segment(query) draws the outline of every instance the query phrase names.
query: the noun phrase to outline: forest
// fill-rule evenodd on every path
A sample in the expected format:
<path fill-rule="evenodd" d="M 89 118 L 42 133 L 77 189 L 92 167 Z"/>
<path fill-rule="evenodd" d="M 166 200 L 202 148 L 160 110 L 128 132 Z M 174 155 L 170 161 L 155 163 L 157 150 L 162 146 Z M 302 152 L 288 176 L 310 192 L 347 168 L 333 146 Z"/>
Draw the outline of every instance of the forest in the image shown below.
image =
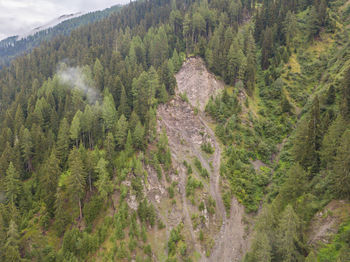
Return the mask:
<path fill-rule="evenodd" d="M 171 144 L 165 129 L 157 128 L 159 107 L 170 103 L 176 96 L 177 82 L 175 76 L 189 57 L 201 57 L 209 71 L 225 84 L 217 97 L 210 97 L 204 112 L 212 120 L 211 124 L 221 150 L 220 191 L 227 216 L 232 208 L 232 197 L 244 207 L 250 247 L 240 258 L 244 262 L 293 261 L 317 262 L 350 261 L 350 2 L 345 0 L 150 0 L 132 2 L 105 18 L 80 26 L 69 33 L 61 33 L 25 54 L 14 59 L 0 71 L 0 261 L 210 261 L 214 245 L 210 239 L 204 216 L 192 216 L 193 228 L 198 228 L 198 238 L 191 240 L 185 223 L 169 228 L 160 207 L 145 194 L 151 170 L 155 170 L 157 179 L 166 185 L 167 212 L 181 202 L 178 184 L 170 177 L 180 173 L 171 152 Z M 219 208 L 215 198 L 197 199 L 213 173 L 196 158 L 184 161 L 182 165 L 187 175 L 184 195 L 196 205 L 199 212 L 206 212 L 211 220 Z M 209 142 L 201 145 L 202 151 L 209 157 L 219 150 Z M 319 234 L 324 222 L 332 223 L 327 236 Z M 206 255 L 199 256 L 193 247 L 198 244 Z M 186 94 L 181 94 L 181 102 L 189 101 Z M 155 241 L 164 233 L 166 239 Z"/>

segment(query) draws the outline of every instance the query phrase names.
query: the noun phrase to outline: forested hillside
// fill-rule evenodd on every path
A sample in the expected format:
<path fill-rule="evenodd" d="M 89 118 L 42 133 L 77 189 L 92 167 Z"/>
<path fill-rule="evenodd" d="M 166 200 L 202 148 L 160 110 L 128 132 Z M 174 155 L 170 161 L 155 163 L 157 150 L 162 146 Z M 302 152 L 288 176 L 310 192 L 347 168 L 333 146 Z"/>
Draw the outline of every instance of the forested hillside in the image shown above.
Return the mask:
<path fill-rule="evenodd" d="M 85 25 L 89 23 L 93 23 L 107 17 L 111 14 L 116 12 L 121 9 L 121 6 L 117 5 L 110 8 L 106 9 L 102 11 L 97 11 L 89 13 L 75 17 L 72 15 L 68 15 L 68 17 L 73 16 L 73 18 L 67 19 L 55 26 L 47 28 L 34 30 L 34 33 L 29 32 L 29 35 L 19 36 L 12 36 L 0 41 L 0 69 L 5 66 L 9 65 L 9 62 L 18 56 L 22 55 L 26 52 L 30 51 L 34 48 L 39 46 L 42 42 L 51 40 L 56 37 L 69 35 L 70 32 L 82 25 Z M 63 19 L 61 17 L 57 19 Z"/>
<path fill-rule="evenodd" d="M 345 0 L 151 0 L 133 2 L 102 20 L 82 26 L 70 33 L 43 43 L 28 54 L 18 57 L 0 72 L 0 261 L 310 261 L 350 261 L 350 2 Z"/>

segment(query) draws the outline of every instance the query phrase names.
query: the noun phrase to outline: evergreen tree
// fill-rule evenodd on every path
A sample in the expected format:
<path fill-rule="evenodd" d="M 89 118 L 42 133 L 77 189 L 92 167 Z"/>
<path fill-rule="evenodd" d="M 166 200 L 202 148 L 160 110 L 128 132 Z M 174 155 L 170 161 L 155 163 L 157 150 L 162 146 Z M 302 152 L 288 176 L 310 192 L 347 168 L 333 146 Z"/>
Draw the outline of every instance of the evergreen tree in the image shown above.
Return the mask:
<path fill-rule="evenodd" d="M 244 261 L 248 262 L 259 261 L 264 262 L 268 262 L 272 261 L 272 249 L 267 236 L 265 232 L 259 232 L 256 237 L 251 249 L 253 253 L 248 254 L 245 259 Z"/>
<path fill-rule="evenodd" d="M 312 6 L 307 19 L 307 28 L 309 36 L 309 40 L 311 40 L 318 36 L 321 28 L 320 26 L 320 22 L 318 18 L 318 14 L 316 8 L 313 6 Z"/>
<path fill-rule="evenodd" d="M 262 54 L 261 65 L 264 70 L 268 68 L 270 64 L 269 60 L 273 55 L 273 33 L 271 28 L 267 27 L 265 31 L 263 32 L 262 49 Z"/>
<path fill-rule="evenodd" d="M 58 178 L 60 174 L 60 170 L 59 161 L 56 156 L 54 150 L 52 150 L 52 151 L 49 158 L 44 162 L 43 167 L 40 173 L 40 184 L 42 199 L 43 199 L 50 214 L 53 216 L 54 212 L 54 207 L 56 192 L 57 188 Z"/>
<path fill-rule="evenodd" d="M 123 85 L 121 89 L 120 102 L 119 100 L 118 114 L 119 116 L 123 115 L 127 117 L 129 117 L 130 113 L 130 108 L 128 104 L 127 99 L 126 92 L 124 87 Z"/>
<path fill-rule="evenodd" d="M 320 155 L 321 161 L 323 166 L 327 167 L 331 167 L 333 165 L 337 150 L 339 147 L 341 142 L 341 138 L 345 130 L 346 130 L 347 124 L 341 114 L 333 121 L 333 122 L 330 126 L 327 132 L 324 137 L 322 144 L 322 150 L 320 150 Z"/>
<path fill-rule="evenodd" d="M 127 121 L 124 115 L 123 116 L 122 114 L 117 123 L 115 135 L 116 140 L 119 147 L 119 148 L 123 148 L 124 147 L 127 135 L 128 125 Z"/>
<path fill-rule="evenodd" d="M 348 119 L 350 115 L 350 66 L 345 72 L 342 89 L 342 99 L 340 107 L 340 111 L 344 119 Z"/>
<path fill-rule="evenodd" d="M 60 125 L 57 140 L 57 147 L 56 145 L 57 152 L 57 156 L 60 161 L 61 166 L 63 166 L 67 158 L 69 146 L 69 132 L 70 130 L 69 125 L 66 119 L 67 118 L 63 118 Z"/>
<path fill-rule="evenodd" d="M 5 180 L 6 196 L 9 202 L 12 203 L 16 203 L 19 197 L 20 193 L 20 185 L 19 174 L 15 168 L 12 162 L 11 161 L 7 170 Z"/>
<path fill-rule="evenodd" d="M 117 112 L 115 106 L 114 100 L 112 95 L 108 92 L 107 92 L 104 97 L 103 103 L 102 106 L 102 116 L 104 120 L 106 129 L 109 130 L 113 130 L 114 127 L 117 121 Z"/>
<path fill-rule="evenodd" d="M 14 121 L 14 130 L 15 134 L 18 134 L 22 125 L 24 124 L 24 116 L 23 111 L 21 105 L 18 105 L 17 108 Z"/>
<path fill-rule="evenodd" d="M 96 85 L 99 90 L 103 90 L 104 84 L 104 76 L 103 67 L 99 59 L 96 59 L 93 69 L 93 74 Z"/>
<path fill-rule="evenodd" d="M 100 159 L 96 167 L 96 171 L 98 174 L 98 179 L 96 183 L 96 186 L 99 192 L 99 193 L 103 200 L 106 200 L 108 196 L 112 191 L 113 187 L 111 183 L 107 169 L 108 162 L 105 159 L 101 158 Z"/>
<path fill-rule="evenodd" d="M 106 140 L 104 142 L 104 147 L 106 151 L 106 156 L 107 160 L 111 163 L 114 159 L 115 151 L 115 139 L 112 133 L 110 131 L 107 135 Z"/>
<path fill-rule="evenodd" d="M 22 155 L 24 160 L 26 164 L 26 167 L 28 171 L 32 171 L 33 169 L 32 163 L 33 151 L 33 147 L 31 135 L 30 131 L 26 128 L 25 128 L 22 133 L 21 136 L 21 143 Z"/>
<path fill-rule="evenodd" d="M 78 146 L 78 141 L 80 136 L 81 128 L 81 124 L 80 124 L 82 116 L 82 113 L 79 109 L 74 116 L 74 117 L 71 124 L 70 131 L 70 137 L 74 142 L 75 140 L 76 146 Z"/>
<path fill-rule="evenodd" d="M 85 171 L 83 166 L 83 162 L 79 151 L 75 146 L 71 151 L 69 157 L 69 172 L 67 189 L 70 196 L 71 196 L 73 201 L 78 202 L 79 206 L 80 215 L 79 217 L 81 220 L 82 216 L 82 207 L 81 200 L 84 195 L 85 183 Z"/>
<path fill-rule="evenodd" d="M 300 232 L 299 234 L 300 226 L 300 220 L 291 205 L 287 205 L 285 209 L 281 215 L 281 218 L 278 226 L 277 245 L 278 252 L 282 261 L 289 262 L 295 261 L 299 261 L 301 256 L 298 249 L 301 243 L 300 240 Z"/>
<path fill-rule="evenodd" d="M 295 160 L 299 162 L 304 168 L 310 168 L 312 173 L 317 173 L 319 169 L 320 163 L 319 151 L 321 143 L 320 122 L 320 116 L 319 101 L 317 95 L 313 102 L 310 114 L 307 119 L 302 120 L 298 127 L 293 151 L 294 153 Z"/>
<path fill-rule="evenodd" d="M 334 183 L 333 190 L 339 197 L 345 197 L 346 199 L 350 199 L 350 129 L 344 132 L 341 138 L 341 143 L 337 151 L 337 154 L 335 158 L 334 165 L 334 175 L 333 179 Z"/>
<path fill-rule="evenodd" d="M 283 32 L 285 36 L 285 39 L 287 47 L 294 47 L 294 39 L 296 35 L 297 31 L 297 21 L 295 15 L 295 14 L 290 11 L 288 11 L 285 19 L 283 23 Z"/>
<path fill-rule="evenodd" d="M 144 138 L 145 130 L 140 121 L 139 121 L 136 126 L 133 135 L 133 140 L 135 148 L 140 149 L 142 150 L 144 147 Z"/>
<path fill-rule="evenodd" d="M 7 262 L 15 262 L 22 261 L 19 250 L 19 236 L 17 227 L 16 223 L 12 220 L 11 219 L 9 226 L 9 228 L 7 232 L 7 239 L 4 247 L 3 260 Z"/>

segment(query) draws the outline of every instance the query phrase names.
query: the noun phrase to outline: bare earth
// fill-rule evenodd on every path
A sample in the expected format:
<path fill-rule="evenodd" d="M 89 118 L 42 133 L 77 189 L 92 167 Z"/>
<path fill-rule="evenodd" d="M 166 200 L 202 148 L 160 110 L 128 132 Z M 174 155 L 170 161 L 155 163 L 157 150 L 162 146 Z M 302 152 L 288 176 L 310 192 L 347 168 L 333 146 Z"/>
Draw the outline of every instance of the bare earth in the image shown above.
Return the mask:
<path fill-rule="evenodd" d="M 215 79 L 215 76 L 208 72 L 203 62 L 200 58 L 190 58 L 184 64 L 181 70 L 177 73 L 176 77 L 178 88 L 175 98 L 166 104 L 158 107 L 158 127 L 166 129 L 172 156 L 173 166 L 178 172 L 179 191 L 181 196 L 182 218 L 186 229 L 189 233 L 189 239 L 192 244 L 192 250 L 202 255 L 199 261 L 221 261 L 225 262 L 234 261 L 240 261 L 248 248 L 248 238 L 245 237 L 245 226 L 242 220 L 244 213 L 244 208 L 240 205 L 236 199 L 232 199 L 232 207 L 229 216 L 227 216 L 221 196 L 220 187 L 220 165 L 221 151 L 220 146 L 213 132 L 208 124 L 209 122 L 203 111 L 210 97 L 215 95 L 224 87 L 223 83 Z M 206 257 L 204 249 L 198 240 L 198 232 L 193 229 L 191 221 L 191 214 L 199 208 L 192 205 L 186 197 L 186 193 L 185 189 L 187 178 L 186 169 L 183 165 L 184 160 L 191 164 L 194 157 L 197 157 L 205 168 L 209 171 L 210 179 L 204 183 L 204 190 L 205 194 L 210 194 L 216 202 L 216 210 L 215 215 L 210 216 L 203 210 L 203 214 L 206 218 L 205 226 L 207 231 L 211 238 L 215 241 L 210 253 L 210 257 Z M 211 156 L 207 156 L 200 148 L 201 144 L 209 141 L 216 150 Z M 180 100 L 179 93 L 186 93 L 190 103 Z M 195 114 L 193 107 L 199 108 L 198 114 Z M 165 219 L 167 226 L 169 221 Z M 211 161 L 212 167 L 209 166 Z"/>

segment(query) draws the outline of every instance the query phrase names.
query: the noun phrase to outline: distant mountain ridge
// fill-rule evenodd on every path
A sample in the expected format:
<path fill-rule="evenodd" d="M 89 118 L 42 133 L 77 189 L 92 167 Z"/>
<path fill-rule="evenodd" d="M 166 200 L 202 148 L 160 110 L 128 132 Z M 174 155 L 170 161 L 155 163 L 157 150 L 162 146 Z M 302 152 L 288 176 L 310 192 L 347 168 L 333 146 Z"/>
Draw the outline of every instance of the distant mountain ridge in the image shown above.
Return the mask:
<path fill-rule="evenodd" d="M 18 35 L 16 40 L 18 41 L 31 35 L 33 35 L 41 31 L 46 30 L 47 30 L 54 27 L 67 20 L 79 17 L 85 14 L 81 12 L 79 12 L 75 13 L 62 15 L 57 18 L 54 19 L 43 25 L 37 27 L 27 32 L 20 35 Z"/>
<path fill-rule="evenodd" d="M 79 26 L 95 22 L 107 17 L 111 14 L 120 11 L 121 5 L 116 5 L 109 8 L 99 11 L 92 12 L 84 14 L 80 12 L 78 13 L 62 15 L 46 24 L 33 29 L 27 33 L 21 35 L 11 36 L 0 41 L 0 68 L 9 64 L 11 60 L 22 54 L 27 52 L 40 45 L 44 41 L 48 41 L 57 36 L 62 35 L 68 35 L 73 30 L 79 27 Z"/>

